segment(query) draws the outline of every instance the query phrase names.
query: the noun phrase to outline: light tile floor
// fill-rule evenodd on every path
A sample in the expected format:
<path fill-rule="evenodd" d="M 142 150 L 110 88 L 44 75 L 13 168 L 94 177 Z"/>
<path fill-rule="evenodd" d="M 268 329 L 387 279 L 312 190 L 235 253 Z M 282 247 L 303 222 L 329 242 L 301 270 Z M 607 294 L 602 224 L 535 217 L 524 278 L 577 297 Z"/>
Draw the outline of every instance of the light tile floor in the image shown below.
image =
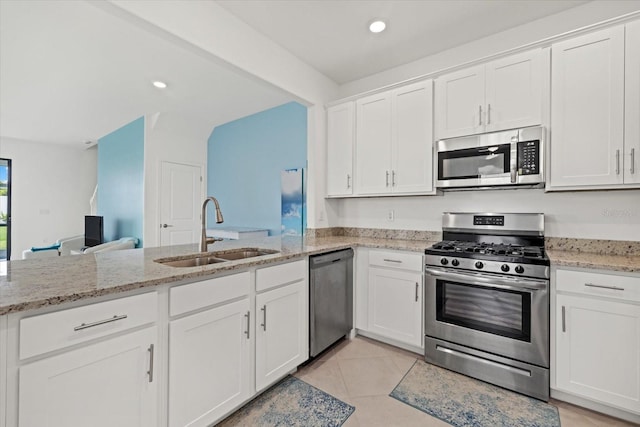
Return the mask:
<path fill-rule="evenodd" d="M 320 389 L 356 407 L 355 411 L 343 426 L 347 427 L 358 427 L 393 426 L 450 427 L 450 425 L 388 396 L 420 355 L 400 349 L 362 337 L 357 337 L 352 340 L 339 343 L 320 357 L 299 370 L 295 376 Z M 559 401 L 552 401 L 559 409 L 562 427 L 633 426 L 629 423 Z"/>

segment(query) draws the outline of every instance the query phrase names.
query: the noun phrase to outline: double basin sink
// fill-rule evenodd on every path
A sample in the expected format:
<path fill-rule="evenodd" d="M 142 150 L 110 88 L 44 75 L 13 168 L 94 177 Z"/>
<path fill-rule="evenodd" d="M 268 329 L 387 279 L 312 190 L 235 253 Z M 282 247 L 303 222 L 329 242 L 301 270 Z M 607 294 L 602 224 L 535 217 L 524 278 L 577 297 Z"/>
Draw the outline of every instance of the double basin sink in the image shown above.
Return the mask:
<path fill-rule="evenodd" d="M 182 256 L 155 260 L 155 262 L 165 265 L 175 267 L 192 267 L 201 266 L 251 258 L 278 253 L 276 250 L 253 248 L 241 248 L 239 249 L 220 251 L 208 253 L 200 253 L 188 256 Z"/>

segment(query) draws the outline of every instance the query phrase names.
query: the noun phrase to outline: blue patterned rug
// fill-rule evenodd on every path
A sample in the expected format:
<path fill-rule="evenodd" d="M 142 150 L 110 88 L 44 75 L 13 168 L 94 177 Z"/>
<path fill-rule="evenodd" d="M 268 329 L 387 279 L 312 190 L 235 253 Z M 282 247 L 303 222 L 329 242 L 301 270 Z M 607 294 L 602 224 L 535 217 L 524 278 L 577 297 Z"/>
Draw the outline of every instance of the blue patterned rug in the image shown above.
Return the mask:
<path fill-rule="evenodd" d="M 513 426 L 526 427 L 560 427 L 560 421 L 557 408 L 545 403 L 427 363 L 419 359 L 391 393 L 390 396 L 402 402 L 440 419 L 456 427 L 495 427 L 500 426 L 509 427 Z"/>
<path fill-rule="evenodd" d="M 294 377 L 288 376 L 282 381 L 240 409 L 222 422 L 217 426 L 299 426 L 338 427 L 342 425 L 353 412 L 355 408 L 320 390 Z"/>

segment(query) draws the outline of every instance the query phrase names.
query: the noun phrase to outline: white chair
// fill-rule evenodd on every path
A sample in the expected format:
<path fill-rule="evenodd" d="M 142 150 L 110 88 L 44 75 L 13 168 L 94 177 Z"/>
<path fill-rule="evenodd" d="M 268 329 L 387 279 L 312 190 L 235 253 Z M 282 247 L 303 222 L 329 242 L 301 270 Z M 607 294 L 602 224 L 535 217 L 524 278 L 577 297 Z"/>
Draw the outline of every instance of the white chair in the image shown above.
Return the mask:
<path fill-rule="evenodd" d="M 117 240 L 110 242 L 105 243 L 85 249 L 83 253 L 85 254 L 96 253 L 119 250 L 128 249 L 134 249 L 138 242 L 138 238 L 128 237 L 124 237 Z"/>
<path fill-rule="evenodd" d="M 47 247 L 33 247 L 22 252 L 22 259 L 44 258 L 55 257 L 62 255 L 69 255 L 71 250 L 80 250 L 84 244 L 84 235 L 78 235 L 57 240 L 55 244 Z"/>

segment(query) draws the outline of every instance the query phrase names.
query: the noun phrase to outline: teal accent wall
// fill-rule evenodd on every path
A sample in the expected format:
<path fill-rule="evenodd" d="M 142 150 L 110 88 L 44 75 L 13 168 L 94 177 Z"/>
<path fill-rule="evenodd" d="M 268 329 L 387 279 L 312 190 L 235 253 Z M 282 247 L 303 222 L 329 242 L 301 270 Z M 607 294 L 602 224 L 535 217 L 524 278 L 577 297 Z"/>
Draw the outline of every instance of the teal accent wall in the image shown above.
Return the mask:
<path fill-rule="evenodd" d="M 104 233 L 105 241 L 112 241 L 124 237 L 135 237 L 139 239 L 138 247 L 142 247 L 144 194 L 144 116 L 130 123 L 98 140 L 98 168 L 97 180 L 98 184 L 97 209 L 97 214 L 104 217 Z"/>
<path fill-rule="evenodd" d="M 307 150 L 307 108 L 296 101 L 215 127 L 208 141 L 208 195 L 218 198 L 225 222 L 219 226 L 256 227 L 268 229 L 270 235 L 281 235 L 281 171 L 287 169 L 306 168 Z M 208 228 L 215 228 L 215 219 L 210 208 L 207 220 Z"/>

